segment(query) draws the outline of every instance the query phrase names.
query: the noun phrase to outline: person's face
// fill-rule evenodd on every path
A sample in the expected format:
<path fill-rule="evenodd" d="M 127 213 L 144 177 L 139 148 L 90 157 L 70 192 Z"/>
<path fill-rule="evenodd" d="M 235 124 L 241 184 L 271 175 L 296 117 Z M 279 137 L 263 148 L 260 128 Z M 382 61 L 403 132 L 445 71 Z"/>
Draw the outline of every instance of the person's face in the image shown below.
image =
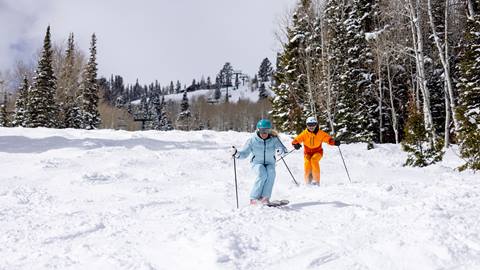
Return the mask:
<path fill-rule="evenodd" d="M 316 127 L 316 124 L 307 124 L 307 129 L 310 131 L 314 131 Z"/>
<path fill-rule="evenodd" d="M 260 135 L 260 136 L 262 139 L 266 139 L 270 133 L 271 131 L 271 129 L 262 129 L 264 128 L 258 130 L 258 131 Z"/>

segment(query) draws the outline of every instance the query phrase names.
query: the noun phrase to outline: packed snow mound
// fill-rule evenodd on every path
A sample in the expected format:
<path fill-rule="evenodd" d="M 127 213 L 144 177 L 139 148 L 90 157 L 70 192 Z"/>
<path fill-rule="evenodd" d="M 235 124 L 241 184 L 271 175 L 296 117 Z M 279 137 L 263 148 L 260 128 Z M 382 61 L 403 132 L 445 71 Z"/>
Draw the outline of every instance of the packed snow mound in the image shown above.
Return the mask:
<path fill-rule="evenodd" d="M 236 209 L 235 188 L 233 161 L 227 151 L 233 145 L 239 147 L 252 135 L 247 133 L 203 131 L 188 132 L 176 131 L 165 132 L 157 131 L 132 132 L 107 130 L 96 130 L 0 128 L 0 255 L 0 269 L 304 269 L 480 269 L 480 179 L 470 171 L 460 173 L 455 168 L 463 162 L 456 156 L 457 148 L 449 149 L 441 163 L 425 168 L 402 167 L 406 157 L 398 145 L 378 145 L 368 152 L 364 144 L 340 145 L 353 183 L 348 180 L 338 147 L 326 145 L 321 165 L 321 187 L 303 185 L 303 153 L 296 150 L 284 158 L 299 186 L 295 185 L 283 162 L 277 164 L 277 176 L 272 199 L 289 199 L 290 205 L 280 208 L 247 205 L 249 193 L 255 177 L 247 160 L 236 160 L 240 209 Z M 289 136 L 281 134 L 280 139 L 291 149 Z"/>

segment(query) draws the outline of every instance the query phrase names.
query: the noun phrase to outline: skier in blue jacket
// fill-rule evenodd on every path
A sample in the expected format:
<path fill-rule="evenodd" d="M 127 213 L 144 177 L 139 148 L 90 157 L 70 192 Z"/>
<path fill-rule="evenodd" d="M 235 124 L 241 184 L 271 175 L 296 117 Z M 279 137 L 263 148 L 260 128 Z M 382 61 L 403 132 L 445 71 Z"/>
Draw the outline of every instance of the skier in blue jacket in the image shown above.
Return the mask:
<path fill-rule="evenodd" d="M 276 150 L 280 156 L 288 150 L 286 148 L 281 142 L 276 133 L 272 129 L 272 125 L 270 121 L 266 119 L 261 119 L 257 124 L 257 130 L 253 135 L 246 143 L 242 149 L 238 150 L 234 147 L 232 149 L 232 157 L 240 159 L 244 159 L 251 155 L 250 161 L 253 169 L 257 175 L 255 182 L 250 195 L 250 204 L 256 204 L 259 202 L 263 204 L 268 204 L 271 197 L 273 186 L 275 179 L 275 167 L 276 161 L 275 154 Z"/>

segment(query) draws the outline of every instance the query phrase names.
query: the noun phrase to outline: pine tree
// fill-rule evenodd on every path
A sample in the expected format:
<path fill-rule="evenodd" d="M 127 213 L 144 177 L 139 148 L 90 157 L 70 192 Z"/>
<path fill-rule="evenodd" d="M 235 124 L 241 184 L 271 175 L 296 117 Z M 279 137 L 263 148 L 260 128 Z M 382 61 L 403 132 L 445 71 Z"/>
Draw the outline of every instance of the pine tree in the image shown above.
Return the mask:
<path fill-rule="evenodd" d="M 165 103 L 164 96 L 162 96 L 161 102 L 158 96 L 157 95 L 154 99 L 153 104 L 155 110 L 154 125 L 154 129 L 164 131 L 172 130 L 173 128 L 171 121 L 168 118 L 165 111 Z"/>
<path fill-rule="evenodd" d="M 101 122 L 100 116 L 98 110 L 99 93 L 99 88 L 97 80 L 97 74 L 96 51 L 96 37 L 94 33 L 91 40 L 90 57 L 83 74 L 82 89 L 82 113 L 83 127 L 86 129 L 93 129 L 98 128 Z"/>
<path fill-rule="evenodd" d="M 169 87 L 169 94 L 171 94 L 175 93 L 175 89 L 173 81 L 171 81 Z"/>
<path fill-rule="evenodd" d="M 259 66 L 258 76 L 261 82 L 265 82 L 269 81 L 270 77 L 272 76 L 273 70 L 271 63 L 268 58 L 265 58 L 261 63 L 260 68 Z"/>
<path fill-rule="evenodd" d="M 480 170 L 480 77 L 480 37 L 478 34 L 480 31 L 480 1 L 476 0 L 472 2 L 472 10 L 475 14 L 469 14 L 465 34 L 465 40 L 460 58 L 460 79 L 458 85 L 459 99 L 456 113 L 460 124 L 459 137 L 461 157 L 467 162 L 459 168 L 461 171 L 469 168 L 475 170 Z"/>
<path fill-rule="evenodd" d="M 52 65 L 52 52 L 50 36 L 50 26 L 48 26 L 44 41 L 42 55 L 38 63 L 38 66 L 35 72 L 35 76 L 33 80 L 33 85 L 29 93 L 28 104 L 27 103 L 28 111 L 28 119 L 27 123 L 29 127 L 45 127 L 52 128 L 57 127 L 58 106 L 55 102 L 56 84 L 56 77 L 55 77 Z"/>
<path fill-rule="evenodd" d="M 187 91 L 184 91 L 183 97 L 180 106 L 180 112 L 177 119 L 177 127 L 182 130 L 189 130 L 191 126 L 192 115 L 189 106 L 187 94 Z"/>
<path fill-rule="evenodd" d="M 4 103 L 5 104 L 0 105 L 0 127 L 8 127 L 10 126 L 10 122 L 8 116 L 8 114 L 6 109 L 7 105 L 6 102 L 6 98 L 5 96 Z"/>
<path fill-rule="evenodd" d="M 409 116 L 404 129 L 404 139 L 402 142 L 402 149 L 407 152 L 408 156 L 405 164 L 406 166 L 423 167 L 430 165 L 442 160 L 443 154 L 442 150 L 443 144 L 440 140 L 433 146 L 427 135 L 427 131 L 424 124 L 423 116 L 415 106 L 415 102 L 411 98 L 409 108 Z"/>
<path fill-rule="evenodd" d="M 377 129 L 375 112 L 377 104 L 375 101 L 373 92 L 375 88 L 373 79 L 374 75 L 373 67 L 373 55 L 365 37 L 365 33 L 373 30 L 373 14 L 376 7 L 373 0 L 353 0 L 351 4 L 343 2 L 343 6 L 332 0 L 327 2 L 326 17 L 330 38 L 331 50 L 330 61 L 335 67 L 337 74 L 332 76 L 338 95 L 337 109 L 338 113 L 335 118 L 335 129 L 342 140 L 353 142 L 368 142 L 371 148 Z"/>
<path fill-rule="evenodd" d="M 25 127 L 27 126 L 28 116 L 28 93 L 30 89 L 28 88 L 30 88 L 27 76 L 24 76 L 24 78 L 21 87 L 20 87 L 18 92 L 18 96 L 15 103 L 15 111 L 14 115 L 13 126 L 18 126 Z"/>
<path fill-rule="evenodd" d="M 181 83 L 177 80 L 175 88 L 175 93 L 177 93 L 177 94 L 181 92 Z"/>
<path fill-rule="evenodd" d="M 227 88 L 233 85 L 232 83 L 233 69 L 232 65 L 228 62 L 226 62 L 223 67 L 220 73 L 221 73 L 221 76 L 223 85 L 227 87 Z"/>
<path fill-rule="evenodd" d="M 78 98 L 74 99 L 72 96 L 68 96 L 65 102 L 64 107 L 64 113 L 65 117 L 64 122 L 65 128 L 73 128 L 78 129 L 82 128 L 83 123 L 82 118 L 82 110 L 80 105 L 78 104 L 80 103 Z"/>
<path fill-rule="evenodd" d="M 302 0 L 297 7 L 292 19 L 292 26 L 287 29 L 288 42 L 284 46 L 284 50 L 277 58 L 277 68 L 274 77 L 276 84 L 272 89 L 276 96 L 273 101 L 271 114 L 276 127 L 281 131 L 294 131 L 298 133 L 304 129 L 304 123 L 305 115 L 307 115 L 309 98 L 307 77 L 305 73 L 305 64 L 304 60 L 307 60 L 303 54 L 305 50 L 309 45 L 308 41 L 311 37 L 312 32 L 311 30 L 312 8 L 310 0 Z"/>
<path fill-rule="evenodd" d="M 207 84 L 203 75 L 202 75 L 199 85 L 199 89 L 207 89 Z"/>
<path fill-rule="evenodd" d="M 207 77 L 206 89 L 211 89 L 211 85 L 212 87 L 210 76 Z"/>
<path fill-rule="evenodd" d="M 262 82 L 259 88 L 259 98 L 262 99 L 268 98 L 269 95 L 266 89 L 265 83 Z"/>

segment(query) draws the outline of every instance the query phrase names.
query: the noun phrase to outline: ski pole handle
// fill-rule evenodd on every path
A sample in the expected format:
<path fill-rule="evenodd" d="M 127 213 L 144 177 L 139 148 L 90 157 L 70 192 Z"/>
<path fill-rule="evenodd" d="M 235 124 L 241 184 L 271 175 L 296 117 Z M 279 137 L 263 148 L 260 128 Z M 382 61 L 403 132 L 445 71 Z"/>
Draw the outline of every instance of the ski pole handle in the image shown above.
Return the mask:
<path fill-rule="evenodd" d="M 292 150 L 288 152 L 282 156 L 279 157 L 282 159 L 287 156 L 291 153 L 297 149 L 292 149 Z M 281 161 L 279 160 L 275 161 L 277 162 Z"/>

